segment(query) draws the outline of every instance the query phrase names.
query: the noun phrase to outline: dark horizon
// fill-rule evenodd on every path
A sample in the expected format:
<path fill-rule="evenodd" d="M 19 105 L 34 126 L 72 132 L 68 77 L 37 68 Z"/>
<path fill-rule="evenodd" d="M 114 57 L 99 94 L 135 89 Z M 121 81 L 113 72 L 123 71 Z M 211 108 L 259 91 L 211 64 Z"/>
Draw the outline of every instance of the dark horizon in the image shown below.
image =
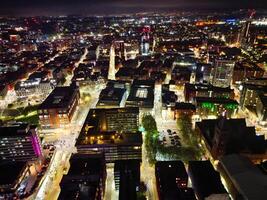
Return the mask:
<path fill-rule="evenodd" d="M 0 15 L 5 16 L 30 16 L 67 15 L 75 14 L 86 15 L 107 15 L 130 14 L 141 12 L 151 12 L 182 11 L 199 10 L 197 11 L 217 10 L 232 9 L 230 10 L 239 9 L 267 9 L 267 4 L 265 4 L 260 0 L 254 0 L 252 3 L 247 0 L 237 0 L 233 1 L 227 0 L 166 0 L 163 2 L 159 0 L 148 0 L 144 1 L 138 0 L 135 1 L 131 0 L 83 0 L 57 0 L 56 2 L 52 0 L 45 0 L 41 1 L 35 0 L 27 0 L 27 2 L 21 2 L 21 0 L 16 0 L 8 1 L 4 0 L 1 4 Z"/>

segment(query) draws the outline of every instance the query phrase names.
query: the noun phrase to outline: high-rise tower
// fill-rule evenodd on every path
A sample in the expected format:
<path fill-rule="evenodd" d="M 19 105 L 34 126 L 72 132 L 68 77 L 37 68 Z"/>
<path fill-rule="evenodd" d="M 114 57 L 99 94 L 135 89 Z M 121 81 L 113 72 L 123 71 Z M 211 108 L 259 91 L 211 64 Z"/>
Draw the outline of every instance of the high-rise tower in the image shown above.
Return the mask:
<path fill-rule="evenodd" d="M 148 55 L 150 52 L 150 28 L 149 26 L 145 26 L 142 31 L 141 40 L 141 54 L 144 55 Z"/>

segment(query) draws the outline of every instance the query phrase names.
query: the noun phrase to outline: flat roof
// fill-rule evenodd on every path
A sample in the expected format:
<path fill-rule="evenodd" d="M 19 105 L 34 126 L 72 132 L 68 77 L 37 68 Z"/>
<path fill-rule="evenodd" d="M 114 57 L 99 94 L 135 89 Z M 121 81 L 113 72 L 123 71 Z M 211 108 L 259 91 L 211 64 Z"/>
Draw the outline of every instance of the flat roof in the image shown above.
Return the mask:
<path fill-rule="evenodd" d="M 196 106 L 194 104 L 181 102 L 177 102 L 175 105 L 175 109 L 180 110 L 191 110 L 195 111 L 196 110 Z"/>
<path fill-rule="evenodd" d="M 201 91 L 205 91 L 205 90 L 209 91 L 224 92 L 230 92 L 228 93 L 235 91 L 229 87 L 224 88 L 220 87 L 217 87 L 210 84 L 209 85 L 198 83 L 200 84 L 193 84 L 187 83 L 185 84 L 185 88 L 186 90 Z"/>
<path fill-rule="evenodd" d="M 16 161 L 6 162 L 2 161 L 1 163 L 0 161 L 0 185 L 11 184 L 13 184 L 19 177 L 21 173 L 25 167 L 27 162 L 25 161 Z"/>
<path fill-rule="evenodd" d="M 64 175 L 60 183 L 61 191 L 58 199 L 62 200 L 75 199 L 79 199 L 83 200 L 90 199 L 95 199 L 97 192 L 97 188 L 101 185 L 99 185 L 101 181 L 104 177 L 105 171 L 105 163 L 103 155 L 99 155 L 77 154 L 73 154 L 70 160 L 70 168 L 67 175 Z"/>
<path fill-rule="evenodd" d="M 134 101 L 138 102 L 141 101 L 152 106 L 153 106 L 154 102 L 154 93 L 155 81 L 151 80 L 134 80 L 130 90 L 130 93 L 127 99 L 127 102 L 131 102 Z"/>
<path fill-rule="evenodd" d="M 108 103 L 108 104 L 110 103 L 117 104 L 119 105 L 122 99 L 122 98 L 126 91 L 126 89 L 110 87 L 106 87 L 108 88 L 103 89 L 100 94 L 99 97 L 98 105 L 99 104 L 104 104 Z"/>
<path fill-rule="evenodd" d="M 64 87 L 56 87 L 45 100 L 39 107 L 39 109 L 44 109 L 61 108 L 66 108 L 69 104 L 73 97 L 78 91 L 77 87 L 73 86 L 66 86 Z"/>
<path fill-rule="evenodd" d="M 253 163 L 251 163 L 249 159 L 243 156 L 235 154 L 231 154 L 233 155 L 228 155 L 223 157 L 220 159 L 220 163 L 231 180 L 235 187 L 238 191 L 245 199 L 249 199 L 258 200 L 267 199 L 267 175 L 263 174 Z"/>
<path fill-rule="evenodd" d="M 16 123 L 18 124 L 14 124 L 5 126 L 1 126 L 0 129 L 0 138 L 3 137 L 8 137 L 21 136 L 30 135 L 28 131 L 37 127 L 38 126 L 32 125 L 27 124 L 29 123 Z"/>
<path fill-rule="evenodd" d="M 209 97 L 197 97 L 195 98 L 197 103 L 209 102 L 213 103 L 226 104 L 234 104 L 238 105 L 238 102 L 236 100 L 225 98 Z"/>
<path fill-rule="evenodd" d="M 194 189 L 198 194 L 201 198 L 207 197 L 211 195 L 212 194 L 225 194 L 227 193 L 223 185 L 222 184 L 219 173 L 215 171 L 210 161 L 206 160 L 208 161 L 189 161 L 188 168 L 192 183 Z"/>
<path fill-rule="evenodd" d="M 76 176 L 74 175 L 88 176 L 97 174 L 101 174 L 102 169 L 103 171 L 104 161 L 104 157 L 98 156 L 93 156 L 85 154 L 73 154 L 70 160 L 70 168 L 68 172 L 67 176 Z"/>
<path fill-rule="evenodd" d="M 158 161 L 155 165 L 156 174 L 159 176 L 161 180 L 165 180 L 167 182 L 163 182 L 168 185 L 169 184 L 171 179 L 175 180 L 176 177 L 186 178 L 186 180 L 188 176 L 186 171 L 184 163 L 181 161 Z"/>
<path fill-rule="evenodd" d="M 139 107 L 126 107 L 124 108 L 112 108 L 106 109 L 102 108 L 98 109 L 90 109 L 88 113 L 87 117 L 81 130 L 79 137 L 78 137 L 76 145 L 92 145 L 90 146 L 97 145 L 117 145 L 134 144 L 134 143 L 138 144 L 142 144 L 142 135 L 138 130 L 134 133 L 130 132 L 121 134 L 117 133 L 118 130 L 108 130 L 104 123 L 106 115 L 114 113 L 114 114 L 127 113 L 131 113 L 139 117 Z M 138 129 L 138 123 L 137 126 Z"/>

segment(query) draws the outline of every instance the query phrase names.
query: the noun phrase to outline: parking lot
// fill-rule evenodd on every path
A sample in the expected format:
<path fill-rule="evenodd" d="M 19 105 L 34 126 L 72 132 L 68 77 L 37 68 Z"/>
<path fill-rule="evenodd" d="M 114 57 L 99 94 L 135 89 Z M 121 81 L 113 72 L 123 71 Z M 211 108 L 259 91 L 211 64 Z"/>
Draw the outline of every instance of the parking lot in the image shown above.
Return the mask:
<path fill-rule="evenodd" d="M 173 131 L 169 129 L 165 130 L 167 131 L 164 130 L 159 133 L 159 140 L 161 144 L 167 147 L 172 146 L 181 146 L 180 138 L 181 139 L 178 135 L 177 132 Z"/>

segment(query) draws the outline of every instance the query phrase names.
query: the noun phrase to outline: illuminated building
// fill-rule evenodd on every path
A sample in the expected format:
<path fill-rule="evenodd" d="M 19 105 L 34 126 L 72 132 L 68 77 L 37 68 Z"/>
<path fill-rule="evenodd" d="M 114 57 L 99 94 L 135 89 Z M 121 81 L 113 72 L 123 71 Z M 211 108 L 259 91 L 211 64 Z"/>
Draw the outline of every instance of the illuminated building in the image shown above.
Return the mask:
<path fill-rule="evenodd" d="M 249 17 L 246 21 L 244 25 L 241 30 L 241 36 L 240 38 L 241 42 L 241 46 L 244 47 L 251 42 L 250 33 L 250 29 L 252 21 L 252 19 L 256 12 L 254 11 L 256 10 L 249 10 Z"/>
<path fill-rule="evenodd" d="M 109 109 L 91 109 L 88 114 L 82 129 L 76 143 L 76 145 L 78 152 L 87 154 L 104 153 L 106 162 L 113 162 L 118 160 L 141 159 L 142 152 L 141 148 L 142 144 L 142 134 L 138 131 L 139 119 L 139 108 L 111 108 Z"/>
<path fill-rule="evenodd" d="M 16 95 L 20 98 L 29 97 L 27 96 L 39 94 L 40 95 L 44 95 L 44 96 L 48 95 L 55 86 L 55 82 L 47 80 L 48 81 L 43 81 L 40 79 L 27 79 L 29 80 L 19 82 L 15 85 L 15 89 Z"/>
<path fill-rule="evenodd" d="M 240 105 L 242 109 L 245 109 L 246 107 L 255 108 L 258 103 L 259 99 L 259 94 L 267 92 L 267 86 L 263 85 L 248 84 L 244 84 L 241 92 L 240 99 Z"/>
<path fill-rule="evenodd" d="M 232 80 L 232 83 L 235 84 L 239 84 L 246 80 L 247 79 L 254 78 L 262 78 L 264 74 L 265 71 L 256 65 L 255 64 L 243 63 L 236 63 L 234 69 Z"/>
<path fill-rule="evenodd" d="M 249 199 L 258 200 L 267 199 L 267 192 L 266 188 L 267 184 L 267 178 L 266 174 L 261 171 L 259 167 L 253 164 L 250 160 L 245 157 L 241 155 L 235 154 L 231 154 L 233 155 L 228 155 L 221 158 L 219 162 L 219 169 L 224 180 L 225 180 L 227 188 L 233 199 Z"/>
<path fill-rule="evenodd" d="M 187 116 L 192 117 L 196 112 L 196 106 L 190 103 L 177 102 L 173 108 L 171 109 L 174 111 L 174 115 L 173 119 L 177 119 L 182 115 L 189 115 Z"/>
<path fill-rule="evenodd" d="M 37 159 L 42 157 L 43 155 L 40 139 L 38 135 L 37 128 L 36 126 L 30 126 L 29 124 L 23 123 L 19 123 L 21 124 L 15 124 L 7 126 L 4 126 L 0 127 L 0 157 L 2 160 L 13 161 L 32 161 L 37 160 Z"/>
<path fill-rule="evenodd" d="M 129 96 L 128 97 L 126 103 L 126 107 L 132 107 L 149 108 L 153 108 L 154 106 L 154 91 L 155 83 L 154 81 L 146 80 L 134 80 L 134 81 L 131 87 Z"/>
<path fill-rule="evenodd" d="M 229 117 L 233 116 L 237 112 L 238 106 L 238 102 L 234 100 L 230 99 L 222 98 L 218 98 L 200 97 L 196 97 L 196 104 L 197 112 L 196 112 L 200 117 L 205 118 L 211 116 L 219 116 L 223 115 L 227 117 Z"/>
<path fill-rule="evenodd" d="M 150 27 L 146 26 L 147 27 L 144 27 L 142 31 L 141 42 L 141 55 L 145 55 L 143 56 L 149 55 L 150 51 Z"/>
<path fill-rule="evenodd" d="M 114 41 L 115 55 L 120 57 L 120 58 L 124 59 L 125 54 L 124 41 L 122 40 L 116 40 Z"/>
<path fill-rule="evenodd" d="M 218 118 L 220 119 L 208 120 L 204 120 L 196 123 L 196 128 L 200 138 L 204 143 L 205 147 L 207 150 L 207 156 L 211 156 L 214 160 L 218 160 L 223 156 L 235 153 L 241 154 L 247 157 L 254 162 L 259 162 L 264 160 L 267 158 L 266 147 L 266 141 L 264 138 L 264 134 L 260 136 L 256 135 L 255 127 L 247 127 L 245 119 L 234 119 Z"/>
<path fill-rule="evenodd" d="M 79 88 L 75 85 L 73 83 L 73 85 L 65 87 L 56 87 L 50 94 L 43 103 L 39 106 L 38 111 L 39 117 L 39 121 L 43 129 L 44 128 L 55 128 L 64 127 L 70 124 L 71 120 L 76 109 L 79 103 L 80 94 L 79 93 Z"/>
<path fill-rule="evenodd" d="M 107 87 L 106 88 L 102 90 L 99 96 L 99 100 L 96 106 L 98 108 L 110 108 L 123 107 L 126 99 L 126 89 L 121 88 Z"/>
<path fill-rule="evenodd" d="M 213 74 L 212 85 L 216 86 L 217 87 L 229 87 L 231 83 L 233 74 L 234 66 L 235 66 L 235 62 L 234 61 L 226 60 L 215 60 L 215 65 Z"/>
<path fill-rule="evenodd" d="M 165 200 L 169 199 L 172 200 L 176 199 L 187 200 L 194 200 L 195 198 L 194 193 L 192 189 L 187 187 L 188 183 L 188 176 L 183 162 L 181 161 L 160 161 L 155 164 L 155 169 L 156 183 L 158 194 L 160 200 Z"/>
<path fill-rule="evenodd" d="M 60 194 L 58 198 L 59 200 L 80 199 L 86 199 L 103 200 L 104 196 L 106 176 L 106 165 L 104 160 L 103 155 L 99 154 L 94 155 L 80 154 L 73 154 L 70 160 L 70 169 L 68 170 L 68 174 L 64 175 L 60 183 L 61 190 Z"/>
<path fill-rule="evenodd" d="M 219 173 L 214 169 L 210 161 L 206 160 L 207 161 L 189 161 L 188 166 L 188 173 L 190 177 L 192 184 L 192 186 L 194 190 L 198 200 L 212 199 L 229 200 L 229 196 L 227 192 L 222 184 Z"/>
<path fill-rule="evenodd" d="M 131 59 L 135 59 L 138 54 L 139 54 L 140 50 L 138 43 L 125 43 L 124 46 L 125 53 L 124 51 L 125 57 L 124 55 L 125 59 L 126 60 Z"/>
<path fill-rule="evenodd" d="M 256 106 L 256 111 L 258 119 L 258 122 L 262 125 L 266 125 L 267 123 L 267 93 L 265 94 L 258 94 L 258 100 Z"/>
<path fill-rule="evenodd" d="M 234 96 L 234 90 L 229 87 L 226 88 L 216 87 L 212 85 L 198 84 L 192 84 L 186 83 L 184 89 L 184 91 L 185 101 L 189 102 L 193 102 L 196 97 L 206 97 L 223 98 L 232 99 Z"/>
<path fill-rule="evenodd" d="M 116 69 L 115 68 L 115 48 L 113 43 L 110 48 L 110 53 L 109 64 L 108 79 L 111 80 L 115 80 Z"/>

